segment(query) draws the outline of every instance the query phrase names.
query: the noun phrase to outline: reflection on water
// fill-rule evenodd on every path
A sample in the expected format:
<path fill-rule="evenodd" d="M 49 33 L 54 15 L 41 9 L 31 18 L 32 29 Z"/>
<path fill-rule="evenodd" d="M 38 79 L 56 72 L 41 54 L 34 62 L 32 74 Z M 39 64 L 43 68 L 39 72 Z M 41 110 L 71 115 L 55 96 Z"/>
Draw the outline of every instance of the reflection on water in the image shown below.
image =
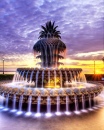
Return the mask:
<path fill-rule="evenodd" d="M 60 116 L 56 116 L 55 114 L 50 117 L 50 118 L 44 115 L 39 116 L 38 119 L 35 115 L 35 112 L 33 115 L 35 116 L 30 117 L 20 116 L 15 115 L 9 112 L 5 112 L 1 110 L 0 111 L 0 130 L 4 130 L 2 129 L 9 130 L 13 129 L 18 130 L 18 129 L 23 130 L 89 130 L 87 129 L 94 130 L 103 130 L 104 128 L 104 95 L 104 91 L 98 96 L 100 97 L 97 97 L 99 104 L 97 107 L 99 109 L 94 109 L 85 113 L 80 113 L 80 115 L 76 115 L 73 111 L 71 114 L 67 115 L 63 114 L 63 112 Z"/>

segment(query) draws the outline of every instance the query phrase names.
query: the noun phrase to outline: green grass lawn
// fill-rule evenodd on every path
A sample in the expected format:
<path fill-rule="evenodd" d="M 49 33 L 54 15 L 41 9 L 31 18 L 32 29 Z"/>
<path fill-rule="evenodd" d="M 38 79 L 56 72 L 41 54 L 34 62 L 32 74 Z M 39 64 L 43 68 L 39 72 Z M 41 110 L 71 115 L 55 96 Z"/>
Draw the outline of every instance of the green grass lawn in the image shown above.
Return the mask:
<path fill-rule="evenodd" d="M 0 81 L 8 80 L 12 80 L 13 78 L 13 74 L 0 74 Z"/>

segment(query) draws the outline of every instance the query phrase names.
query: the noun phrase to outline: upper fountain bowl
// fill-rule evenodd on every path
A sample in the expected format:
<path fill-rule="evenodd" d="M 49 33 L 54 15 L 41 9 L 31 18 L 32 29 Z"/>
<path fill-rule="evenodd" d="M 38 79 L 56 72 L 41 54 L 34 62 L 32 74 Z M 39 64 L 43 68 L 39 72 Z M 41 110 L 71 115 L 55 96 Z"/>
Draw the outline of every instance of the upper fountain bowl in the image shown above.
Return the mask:
<path fill-rule="evenodd" d="M 31 87 L 36 88 L 62 88 L 71 87 L 71 84 L 69 83 L 76 82 L 86 82 L 86 80 L 85 76 L 82 72 L 82 69 L 76 69 L 78 68 L 74 69 L 63 68 L 58 69 L 57 67 L 57 69 L 45 68 L 47 69 L 43 68 L 45 69 L 39 68 L 41 69 L 37 68 L 36 69 L 30 68 L 32 69 L 26 68 L 18 68 L 13 80 L 13 82 L 24 82 L 30 85 Z"/>

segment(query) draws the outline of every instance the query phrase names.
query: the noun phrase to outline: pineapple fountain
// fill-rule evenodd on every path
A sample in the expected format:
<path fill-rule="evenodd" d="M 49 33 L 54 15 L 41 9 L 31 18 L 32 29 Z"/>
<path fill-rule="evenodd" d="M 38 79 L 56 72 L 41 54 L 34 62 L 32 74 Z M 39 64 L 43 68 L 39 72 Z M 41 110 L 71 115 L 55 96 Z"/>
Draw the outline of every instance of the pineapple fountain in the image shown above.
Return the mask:
<path fill-rule="evenodd" d="M 40 116 L 41 114 L 41 110 L 44 105 L 46 106 L 46 114 L 47 116 L 51 116 L 52 106 L 55 106 L 56 110 L 55 109 L 56 115 L 60 115 L 61 113 L 61 105 L 64 104 L 65 106 L 65 112 L 67 115 L 70 114 L 70 108 L 71 104 L 75 104 L 75 113 L 79 113 L 79 103 L 83 104 L 82 105 L 82 110 L 85 111 L 86 107 L 86 101 L 88 101 L 89 105 L 89 110 L 91 110 L 91 106 L 92 101 L 95 97 L 96 96 L 100 94 L 103 88 L 104 87 L 100 84 L 95 84 L 87 83 L 86 80 L 85 76 L 82 71 L 82 69 L 76 68 L 60 68 L 58 67 L 64 63 L 58 61 L 60 60 L 58 59 L 64 59 L 64 54 L 66 50 L 66 46 L 61 40 L 60 31 L 56 30 L 58 26 L 55 26 L 55 22 L 53 22 L 53 24 L 51 21 L 47 22 L 45 27 L 41 26 L 42 27 L 42 31 L 40 33 L 39 39 L 35 45 L 33 46 L 34 54 L 39 53 L 39 55 L 35 58 L 40 58 L 41 62 L 37 63 L 37 64 L 41 66 L 40 68 L 18 68 L 15 75 L 14 74 L 13 82 L 11 83 L 4 83 L 0 85 L 0 94 L 2 97 L 1 105 L 1 109 L 4 109 L 5 111 L 9 109 L 9 104 L 11 103 L 12 108 L 12 112 L 17 112 L 17 114 L 21 114 L 23 112 L 23 108 L 24 108 L 23 104 L 27 104 L 26 109 L 27 107 L 27 111 L 26 115 L 31 115 L 33 109 L 34 112 L 35 110 L 35 116 Z"/>

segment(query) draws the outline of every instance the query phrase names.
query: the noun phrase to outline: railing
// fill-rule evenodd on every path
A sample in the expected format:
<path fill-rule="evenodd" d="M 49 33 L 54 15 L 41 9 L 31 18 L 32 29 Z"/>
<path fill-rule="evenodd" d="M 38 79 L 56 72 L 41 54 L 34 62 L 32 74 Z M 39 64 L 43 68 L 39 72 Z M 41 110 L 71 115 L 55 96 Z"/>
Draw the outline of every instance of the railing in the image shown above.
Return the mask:
<path fill-rule="evenodd" d="M 14 71 L 1 71 L 0 69 L 0 74 L 14 74 L 16 72 Z"/>

